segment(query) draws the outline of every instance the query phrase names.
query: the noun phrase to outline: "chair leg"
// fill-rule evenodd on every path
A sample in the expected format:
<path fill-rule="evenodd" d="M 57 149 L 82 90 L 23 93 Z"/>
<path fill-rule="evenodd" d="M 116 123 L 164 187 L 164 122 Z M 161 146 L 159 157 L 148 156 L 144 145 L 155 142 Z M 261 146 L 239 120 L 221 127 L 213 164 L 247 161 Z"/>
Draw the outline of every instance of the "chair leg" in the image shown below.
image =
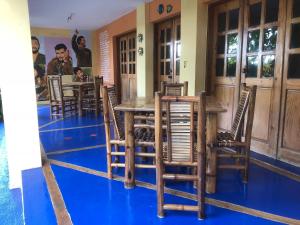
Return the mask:
<path fill-rule="evenodd" d="M 164 212 L 163 208 L 164 202 L 164 181 L 162 177 L 163 169 L 159 165 L 156 171 L 157 175 L 156 173 L 157 180 L 156 178 L 157 192 L 157 205 L 158 217 L 163 218 L 164 216 Z"/>
<path fill-rule="evenodd" d="M 111 151 L 111 144 L 108 142 L 106 146 L 107 146 L 107 173 L 108 179 L 112 179 L 112 169 L 111 162 L 112 164 Z"/>
<path fill-rule="evenodd" d="M 243 177 L 243 183 L 248 183 L 249 169 L 249 156 L 250 148 L 246 148 L 244 149 L 245 153 L 244 151 L 245 157 L 245 165 Z"/>

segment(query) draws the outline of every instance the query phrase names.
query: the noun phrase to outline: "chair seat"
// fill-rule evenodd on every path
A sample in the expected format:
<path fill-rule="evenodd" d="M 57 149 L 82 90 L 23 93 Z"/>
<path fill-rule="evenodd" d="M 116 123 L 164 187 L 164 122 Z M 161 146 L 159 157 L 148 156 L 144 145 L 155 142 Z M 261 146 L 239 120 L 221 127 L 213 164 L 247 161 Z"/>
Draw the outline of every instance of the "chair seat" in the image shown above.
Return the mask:
<path fill-rule="evenodd" d="M 135 131 L 135 140 L 141 142 L 154 142 L 155 137 L 153 136 L 155 135 L 153 130 L 148 129 L 144 128 L 136 128 Z"/>
<path fill-rule="evenodd" d="M 221 132 L 217 134 L 216 142 L 214 143 L 213 144 L 214 147 L 238 147 L 245 146 L 245 142 L 243 142 L 235 140 L 234 139 L 231 133 L 227 132 Z"/>

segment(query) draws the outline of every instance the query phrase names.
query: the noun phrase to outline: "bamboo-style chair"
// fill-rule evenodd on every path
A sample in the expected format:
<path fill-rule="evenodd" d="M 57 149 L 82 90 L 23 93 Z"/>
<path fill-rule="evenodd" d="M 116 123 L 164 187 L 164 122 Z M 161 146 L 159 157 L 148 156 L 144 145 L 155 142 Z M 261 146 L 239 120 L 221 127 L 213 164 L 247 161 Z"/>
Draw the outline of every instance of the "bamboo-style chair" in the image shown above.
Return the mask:
<path fill-rule="evenodd" d="M 248 182 L 249 166 L 249 158 L 251 142 L 251 136 L 253 124 L 257 86 L 245 87 L 247 86 L 243 85 L 239 102 L 235 117 L 232 126 L 231 130 L 228 132 L 221 132 L 217 134 L 217 139 L 213 145 L 214 148 L 217 152 L 218 161 L 217 166 L 220 169 L 235 169 L 239 170 L 243 172 L 243 182 Z M 242 137 L 242 133 L 244 130 L 244 125 L 246 128 L 244 137 Z"/>
<path fill-rule="evenodd" d="M 57 75 L 48 75 L 47 79 L 48 85 L 49 94 L 50 102 L 49 100 L 50 106 L 50 115 L 52 119 L 55 116 L 60 116 L 64 117 L 66 112 L 77 112 L 77 97 L 75 96 L 64 96 L 64 90 L 62 84 L 62 80 L 61 76 Z"/>
<path fill-rule="evenodd" d="M 85 90 L 87 93 L 83 95 L 82 100 L 82 109 L 88 111 L 95 111 L 95 114 L 97 117 L 101 109 L 102 101 L 102 97 L 101 99 L 100 92 L 101 86 L 103 86 L 103 77 L 95 77 L 94 80 L 94 85 L 92 89 L 90 90 Z"/>
<path fill-rule="evenodd" d="M 155 97 L 155 139 L 156 161 L 157 168 L 156 173 L 158 208 L 158 217 L 164 217 L 164 210 L 171 210 L 194 211 L 198 212 L 198 217 L 202 219 L 205 215 L 204 210 L 205 175 L 206 153 L 206 138 L 205 131 L 206 127 L 205 98 L 205 93 L 202 93 L 198 96 L 162 96 L 158 91 Z M 196 183 L 197 191 L 197 205 L 164 204 L 164 188 L 166 180 L 177 181 L 188 181 Z M 166 167 L 182 167 L 193 168 L 194 174 L 170 173 L 166 172 Z M 163 133 L 162 112 L 162 108 L 166 108 L 166 140 Z"/>
<path fill-rule="evenodd" d="M 188 82 L 186 81 L 183 83 L 167 83 L 166 81 L 162 81 L 161 84 L 161 91 L 162 95 L 169 96 L 187 96 L 188 94 Z"/>
<path fill-rule="evenodd" d="M 107 164 L 108 178 L 111 179 L 113 174 L 112 173 L 112 167 L 125 167 L 125 163 L 120 163 L 120 157 L 125 157 L 125 151 L 119 151 L 119 146 L 125 146 L 125 142 L 124 123 L 122 123 L 120 112 L 115 110 L 114 107 L 119 104 L 118 100 L 115 86 L 109 88 L 105 86 L 102 87 L 103 101 L 103 111 L 105 126 L 106 137 L 107 155 Z M 154 126 L 146 124 L 135 124 L 135 128 L 134 132 L 135 136 L 135 146 L 143 149 L 149 147 L 154 147 Z M 135 166 L 137 168 L 155 168 L 155 153 L 150 153 L 142 151 L 140 152 L 135 152 L 136 157 L 148 158 L 152 158 L 153 162 L 152 164 L 147 164 L 142 161 L 141 163 L 136 163 Z M 111 138 L 110 119 L 110 115 L 113 122 L 114 132 L 114 136 L 115 137 Z M 114 150 L 113 152 L 112 145 L 114 145 Z"/>

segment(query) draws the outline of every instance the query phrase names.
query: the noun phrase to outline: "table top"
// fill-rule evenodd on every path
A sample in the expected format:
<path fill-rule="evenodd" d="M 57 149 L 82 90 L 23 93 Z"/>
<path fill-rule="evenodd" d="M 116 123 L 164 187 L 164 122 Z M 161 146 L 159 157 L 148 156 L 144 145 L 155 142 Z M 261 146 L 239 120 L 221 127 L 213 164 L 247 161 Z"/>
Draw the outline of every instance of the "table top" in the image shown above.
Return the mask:
<path fill-rule="evenodd" d="M 63 82 L 62 85 L 65 86 L 81 86 L 88 85 L 92 85 L 95 83 L 93 82 L 77 82 L 71 81 L 73 82 Z"/>
<path fill-rule="evenodd" d="M 138 98 L 131 100 L 126 101 L 121 104 L 116 106 L 114 110 L 122 111 L 127 112 L 125 111 L 132 112 L 153 112 L 155 111 L 155 107 L 154 98 L 148 97 L 138 97 Z M 211 113 L 217 113 L 226 112 L 226 109 L 222 107 L 215 97 L 211 96 L 207 96 L 206 99 L 206 112 Z"/>

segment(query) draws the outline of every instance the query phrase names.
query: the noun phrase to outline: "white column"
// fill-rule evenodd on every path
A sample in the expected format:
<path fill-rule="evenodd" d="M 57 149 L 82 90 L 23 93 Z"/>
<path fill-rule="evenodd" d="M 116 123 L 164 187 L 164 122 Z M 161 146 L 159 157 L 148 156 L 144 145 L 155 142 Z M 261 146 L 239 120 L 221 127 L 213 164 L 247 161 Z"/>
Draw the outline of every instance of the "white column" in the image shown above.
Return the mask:
<path fill-rule="evenodd" d="M 8 161 L 10 184 L 10 188 L 17 188 L 21 187 L 21 170 L 33 168 L 41 166 L 41 159 L 39 139 L 37 111 L 32 55 L 31 49 L 30 26 L 27 0 L 0 0 L 0 27 L 1 33 L 0 37 L 1 49 L 0 60 L 1 64 L 0 81 L 0 86 L 2 95 L 6 141 Z"/>
<path fill-rule="evenodd" d="M 180 77 L 180 82 L 188 81 L 189 91 L 189 95 L 193 95 L 201 90 L 205 90 L 206 64 L 207 38 L 208 9 L 208 5 L 202 3 L 198 0 L 181 0 L 181 62 L 180 66 L 181 70 Z"/>
<path fill-rule="evenodd" d="M 153 96 L 153 81 L 154 77 L 153 70 L 153 40 L 154 36 L 153 31 L 153 24 L 149 22 L 149 4 L 144 3 L 137 8 L 137 35 L 142 33 L 143 39 L 140 43 L 137 38 L 137 50 L 141 48 L 143 52 L 142 56 L 137 53 L 137 63 L 136 67 L 137 75 L 137 95 L 140 97 Z"/>

